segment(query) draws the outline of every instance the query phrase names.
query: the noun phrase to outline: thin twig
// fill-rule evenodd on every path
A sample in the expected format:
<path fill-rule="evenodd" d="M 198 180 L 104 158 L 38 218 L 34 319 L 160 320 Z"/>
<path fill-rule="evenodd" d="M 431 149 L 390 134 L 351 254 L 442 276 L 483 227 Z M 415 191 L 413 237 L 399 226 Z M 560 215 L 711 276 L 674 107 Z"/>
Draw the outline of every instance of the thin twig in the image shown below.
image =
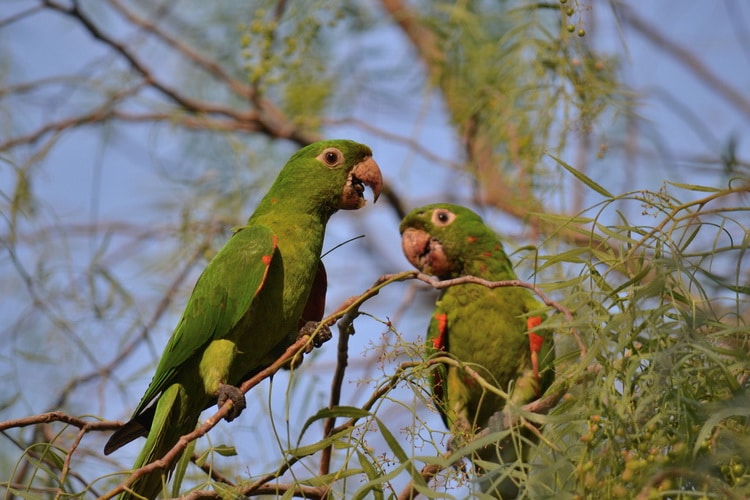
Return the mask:
<path fill-rule="evenodd" d="M 69 415 L 61 411 L 53 411 L 36 415 L 0 422 L 0 432 L 12 428 L 19 428 L 32 425 L 45 424 L 53 422 L 62 422 L 71 425 L 80 429 L 86 428 L 92 430 L 110 431 L 118 429 L 123 424 L 113 421 L 91 421 Z"/>

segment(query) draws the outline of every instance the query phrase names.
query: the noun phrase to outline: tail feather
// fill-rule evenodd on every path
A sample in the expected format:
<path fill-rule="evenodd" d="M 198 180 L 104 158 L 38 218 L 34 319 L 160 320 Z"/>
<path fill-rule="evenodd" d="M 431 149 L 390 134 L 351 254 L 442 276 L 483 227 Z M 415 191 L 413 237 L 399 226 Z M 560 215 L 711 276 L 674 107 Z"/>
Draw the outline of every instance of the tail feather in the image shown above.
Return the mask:
<path fill-rule="evenodd" d="M 156 409 L 156 405 L 154 404 L 142 413 L 136 416 L 125 424 L 111 435 L 104 448 L 104 454 L 108 455 L 125 445 L 138 438 L 147 436 L 152 425 Z"/>
<path fill-rule="evenodd" d="M 190 432 L 195 428 L 200 410 L 191 412 L 187 394 L 183 386 L 179 384 L 173 384 L 161 395 L 157 403 L 152 424 L 146 442 L 133 467 L 135 470 L 163 457 L 178 441 L 181 436 Z M 178 460 L 174 460 L 168 470 L 157 470 L 141 476 L 129 485 L 129 490 L 121 495 L 120 500 L 143 499 L 153 499 L 163 490 L 172 468 Z"/>

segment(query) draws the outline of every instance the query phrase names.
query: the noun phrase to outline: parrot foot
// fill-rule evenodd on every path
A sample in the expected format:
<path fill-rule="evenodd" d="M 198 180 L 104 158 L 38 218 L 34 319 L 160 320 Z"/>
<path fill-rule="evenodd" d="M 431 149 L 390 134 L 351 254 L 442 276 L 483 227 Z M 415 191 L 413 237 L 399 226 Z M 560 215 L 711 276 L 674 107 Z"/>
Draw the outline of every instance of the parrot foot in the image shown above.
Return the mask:
<path fill-rule="evenodd" d="M 320 322 L 312 321 L 307 321 L 299 330 L 297 339 L 312 338 L 312 341 L 306 344 L 304 350 L 294 357 L 284 368 L 287 369 L 295 369 L 301 365 L 303 356 L 305 354 L 309 354 L 313 348 L 317 348 L 323 345 L 324 343 L 332 338 L 332 334 L 328 325 L 324 324 L 318 329 Z"/>
<path fill-rule="evenodd" d="M 327 324 L 323 324 L 316 334 L 316 331 L 321 322 L 309 321 L 299 329 L 298 339 L 307 336 L 312 338 L 312 343 L 305 348 L 305 353 L 311 352 L 313 348 L 318 348 L 333 337 L 331 331 Z"/>
<path fill-rule="evenodd" d="M 246 400 L 244 395 L 240 389 L 234 386 L 220 383 L 217 396 L 217 404 L 220 409 L 228 400 L 231 400 L 233 404 L 230 410 L 224 418 L 228 422 L 230 422 L 240 415 L 246 406 Z"/>

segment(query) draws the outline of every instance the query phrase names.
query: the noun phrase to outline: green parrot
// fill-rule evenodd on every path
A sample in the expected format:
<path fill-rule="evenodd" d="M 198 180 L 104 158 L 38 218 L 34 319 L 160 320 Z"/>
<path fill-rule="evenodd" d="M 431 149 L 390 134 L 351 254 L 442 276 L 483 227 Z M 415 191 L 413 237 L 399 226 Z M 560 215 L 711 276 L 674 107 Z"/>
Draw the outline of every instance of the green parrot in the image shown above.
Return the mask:
<path fill-rule="evenodd" d="M 202 411 L 216 403 L 220 406 L 230 398 L 234 403 L 229 422 L 245 407 L 245 398 L 237 386 L 274 361 L 298 336 L 300 327 L 308 320 L 318 321 L 323 317 L 326 277 L 320 258 L 326 224 L 337 209 L 354 210 L 365 206 L 365 184 L 372 189 L 375 202 L 382 188 L 382 175 L 369 147 L 346 139 L 316 142 L 303 148 L 291 157 L 247 223 L 239 228 L 210 262 L 198 279 L 181 317 L 162 355 L 153 378 L 129 422 L 111 436 L 103 451 L 108 454 L 140 436 L 148 436 L 134 467 L 138 468 L 160 458 L 175 445 L 181 436 L 194 430 Z M 154 498 L 163 488 L 168 471 L 157 471 L 136 480 L 122 498 Z"/>
<path fill-rule="evenodd" d="M 554 345 L 551 333 L 531 329 L 541 324 L 543 317 L 533 312 L 543 308 L 528 289 L 517 287 L 502 287 L 491 289 L 478 284 L 466 283 L 445 288 L 441 292 L 429 325 L 427 338 L 428 350 L 432 352 L 443 351 L 473 369 L 486 380 L 509 394 L 514 405 L 522 405 L 538 398 L 553 382 Z M 499 238 L 476 213 L 464 207 L 445 203 L 439 203 L 416 208 L 404 217 L 400 225 L 403 251 L 409 262 L 422 272 L 444 280 L 470 275 L 492 281 L 517 279 Z M 466 441 L 481 430 L 502 430 L 503 419 L 496 416 L 505 409 L 506 399 L 485 390 L 461 368 L 440 364 L 431 374 L 432 395 L 445 424 L 451 431 L 454 444 Z M 496 463 L 512 464 L 517 460 L 516 443 L 505 439 L 497 446 L 489 446 L 479 452 L 479 458 Z M 494 482 L 485 477 L 480 480 L 483 491 L 506 498 L 516 497 L 519 487 L 511 477 Z M 528 431 L 524 437 L 533 438 Z M 499 424 L 501 429 L 492 429 Z"/>

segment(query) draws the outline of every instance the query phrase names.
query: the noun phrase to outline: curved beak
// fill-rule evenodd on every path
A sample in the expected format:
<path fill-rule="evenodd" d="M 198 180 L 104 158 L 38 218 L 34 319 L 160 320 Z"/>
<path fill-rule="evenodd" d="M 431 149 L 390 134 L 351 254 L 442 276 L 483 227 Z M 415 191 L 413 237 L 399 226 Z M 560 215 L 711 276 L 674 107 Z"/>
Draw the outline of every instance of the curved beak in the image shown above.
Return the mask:
<path fill-rule="evenodd" d="M 350 172 L 345 186 L 341 196 L 341 209 L 348 210 L 359 209 L 367 203 L 364 197 L 365 186 L 369 186 L 373 193 L 373 202 L 376 202 L 382 190 L 383 181 L 381 172 L 375 160 L 371 157 L 366 157 L 364 160 L 354 166 Z"/>

